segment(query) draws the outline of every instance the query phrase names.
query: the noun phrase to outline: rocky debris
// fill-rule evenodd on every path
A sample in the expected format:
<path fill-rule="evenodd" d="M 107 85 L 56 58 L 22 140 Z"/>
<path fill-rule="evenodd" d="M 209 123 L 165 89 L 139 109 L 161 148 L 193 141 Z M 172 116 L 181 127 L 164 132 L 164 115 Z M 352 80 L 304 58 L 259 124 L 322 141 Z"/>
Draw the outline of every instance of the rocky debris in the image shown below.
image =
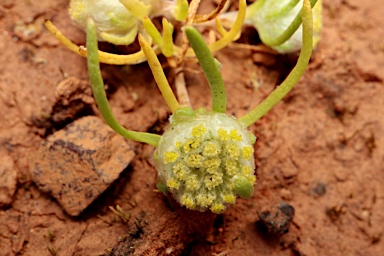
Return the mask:
<path fill-rule="evenodd" d="M 322 196 L 326 194 L 327 186 L 327 184 L 321 181 L 315 181 L 310 185 L 308 190 L 309 194 L 315 196 L 313 197 L 318 197 Z"/>
<path fill-rule="evenodd" d="M 98 118 L 93 116 L 86 116 L 74 122 L 63 129 L 46 138 L 41 144 L 38 150 L 31 155 L 30 162 L 31 179 L 36 183 L 40 190 L 51 194 L 65 210 L 69 214 L 73 216 L 77 216 L 102 193 L 107 189 L 110 184 L 117 179 L 122 171 L 129 165 L 135 154 L 133 150 L 122 137 L 114 132 Z"/>
<path fill-rule="evenodd" d="M 17 180 L 17 173 L 14 167 L 14 163 L 12 157 L 8 156 L 6 152 L 0 152 L 0 203 L 0 207 L 2 207 L 8 205 L 12 202 L 12 198 L 16 190 Z"/>
<path fill-rule="evenodd" d="M 290 224 L 294 216 L 295 209 L 289 204 L 287 203 L 279 203 L 278 205 L 274 206 L 269 209 L 265 209 L 257 213 L 260 219 L 258 223 L 259 230 L 268 235 L 273 236 L 279 236 L 284 234 L 288 232 Z"/>
<path fill-rule="evenodd" d="M 96 104 L 92 95 L 92 90 L 89 81 L 70 76 L 62 80 L 56 87 L 55 94 L 55 98 L 52 104 L 51 109 L 49 114 L 39 115 L 33 117 L 32 120 L 33 125 L 40 128 L 48 128 L 50 129 L 46 132 L 50 134 L 52 131 L 61 129 L 66 125 L 83 116 L 92 115 L 99 112 L 97 109 Z"/>
<path fill-rule="evenodd" d="M 56 88 L 55 95 L 55 102 L 52 108 L 52 120 L 54 123 L 58 123 L 62 122 L 67 119 L 72 119 L 77 116 L 80 112 L 84 112 L 86 108 L 92 108 L 95 104 L 92 94 L 92 91 L 88 81 L 79 79 L 75 77 L 68 77 L 59 83 Z"/>

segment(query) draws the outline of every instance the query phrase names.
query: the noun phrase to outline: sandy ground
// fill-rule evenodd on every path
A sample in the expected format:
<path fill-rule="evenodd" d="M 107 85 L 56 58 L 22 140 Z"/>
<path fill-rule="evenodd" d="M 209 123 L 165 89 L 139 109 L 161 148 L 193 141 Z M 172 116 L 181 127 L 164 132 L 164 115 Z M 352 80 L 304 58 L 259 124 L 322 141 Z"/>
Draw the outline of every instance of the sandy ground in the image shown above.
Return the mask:
<path fill-rule="evenodd" d="M 105 181 L 97 192 L 95 201 L 78 216 L 72 217 L 64 207 L 65 203 L 54 197 L 50 189 L 43 188 L 33 171 L 36 167 L 32 163 L 42 161 L 37 154 L 40 144 L 83 117 L 98 114 L 89 92 L 85 59 L 67 50 L 43 28 L 43 21 L 47 18 L 78 44 L 84 44 L 84 33 L 72 25 L 66 10 L 69 1 L 63 0 L 17 1 L 1 0 L 0 5 L 0 161 L 0 255 L 248 255 L 381 255 L 384 249 L 383 233 L 384 229 L 384 117 L 384 74 L 382 70 L 384 63 L 384 7 L 380 1 L 358 1 L 324 0 L 324 28 L 321 39 L 305 75 L 291 93 L 266 116 L 250 129 L 258 138 L 255 149 L 257 181 L 253 197 L 248 200 L 240 199 L 222 215 L 189 211 L 179 206 L 171 199 L 156 191 L 156 174 L 152 159 L 153 147 L 129 141 L 121 142 L 133 158 L 125 159 L 115 181 Z M 230 47 L 218 52 L 217 57 L 223 65 L 223 73 L 228 95 L 228 113 L 240 117 L 255 106 L 281 82 L 295 62 L 295 56 L 268 55 L 252 51 Z M 170 113 L 158 91 L 146 64 L 129 67 L 102 66 L 108 94 L 113 111 L 124 126 L 132 130 L 161 132 Z M 209 107 L 210 101 L 208 88 L 201 72 L 186 72 L 186 80 L 193 107 Z M 241 39 L 247 41 L 258 35 L 252 30 Z M 80 197 L 90 185 L 85 184 L 78 192 Z M 77 91 L 60 91 L 76 84 Z M 119 147 L 108 146 L 112 156 Z M 116 52 L 121 51 L 110 46 L 104 47 Z M 47 179 L 56 177 L 54 172 Z M 75 207 L 72 216 L 79 210 Z"/>

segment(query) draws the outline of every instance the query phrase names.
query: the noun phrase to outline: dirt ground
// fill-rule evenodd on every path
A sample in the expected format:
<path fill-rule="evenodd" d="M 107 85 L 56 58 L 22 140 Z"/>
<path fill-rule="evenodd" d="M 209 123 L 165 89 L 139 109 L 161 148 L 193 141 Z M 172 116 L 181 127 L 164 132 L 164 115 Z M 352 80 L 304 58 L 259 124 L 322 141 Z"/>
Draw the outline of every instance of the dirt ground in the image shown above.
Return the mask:
<path fill-rule="evenodd" d="M 72 25 L 67 13 L 68 0 L 13 1 L 0 0 L 0 183 L 0 255 L 249 255 L 381 255 L 384 250 L 384 119 L 384 29 L 384 5 L 378 1 L 338 0 L 324 0 L 322 39 L 314 53 L 307 72 L 290 94 L 251 129 L 258 138 L 255 147 L 257 181 L 253 197 L 247 200 L 240 199 L 224 213 L 220 215 L 190 211 L 179 206 L 171 199 L 156 191 L 156 173 L 152 160 L 153 146 L 121 140 L 131 158 L 125 158 L 116 177 L 101 184 L 96 200 L 76 217 L 77 209 L 64 211 L 66 203 L 51 190 L 44 187 L 36 176 L 34 163 L 40 161 L 38 152 L 41 143 L 69 126 L 80 117 L 98 114 L 89 91 L 85 59 L 67 50 L 42 27 L 43 20 L 48 18 L 77 44 L 84 44 L 84 33 Z M 282 56 L 229 47 L 216 54 L 221 63 L 228 97 L 228 113 L 240 117 L 260 102 L 285 77 L 296 60 L 296 56 Z M 128 67 L 102 65 L 102 70 L 111 106 L 119 121 L 128 129 L 161 133 L 170 112 L 156 87 L 146 63 Z M 193 107 L 209 107 L 210 100 L 208 87 L 201 72 L 186 72 L 186 80 Z M 249 31 L 241 40 L 258 44 L 256 31 Z M 86 185 L 74 197 L 83 196 Z M 114 52 L 122 51 L 110 46 L 103 46 Z M 113 151 L 118 149 L 107 144 L 106 148 Z M 68 90 L 74 83 L 79 90 Z M 48 178 L 52 179 L 57 176 L 53 171 Z"/>

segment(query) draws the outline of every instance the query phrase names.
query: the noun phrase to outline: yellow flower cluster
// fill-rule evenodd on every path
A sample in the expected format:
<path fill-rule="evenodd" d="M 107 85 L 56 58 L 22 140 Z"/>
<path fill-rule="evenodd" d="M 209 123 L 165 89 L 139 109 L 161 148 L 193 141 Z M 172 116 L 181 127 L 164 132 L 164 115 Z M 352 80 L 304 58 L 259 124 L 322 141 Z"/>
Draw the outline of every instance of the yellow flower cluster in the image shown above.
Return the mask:
<path fill-rule="evenodd" d="M 160 179 L 179 202 L 189 209 L 204 211 L 208 209 L 215 213 L 220 213 L 225 210 L 227 205 L 235 203 L 237 195 L 244 197 L 249 197 L 256 179 L 254 172 L 253 148 L 249 134 L 236 120 L 223 114 L 215 113 L 201 113 L 187 121 L 171 123 L 171 127 L 165 132 L 156 153 L 157 157 L 155 160 Z M 240 191 L 246 191 L 245 195 Z"/>

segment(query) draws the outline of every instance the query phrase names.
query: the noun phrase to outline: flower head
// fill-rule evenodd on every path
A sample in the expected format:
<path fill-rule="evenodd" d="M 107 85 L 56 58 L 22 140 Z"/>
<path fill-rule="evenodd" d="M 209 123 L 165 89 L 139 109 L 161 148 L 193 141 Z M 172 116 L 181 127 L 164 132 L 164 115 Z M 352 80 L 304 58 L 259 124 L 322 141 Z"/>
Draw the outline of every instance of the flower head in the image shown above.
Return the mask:
<path fill-rule="evenodd" d="M 165 184 L 176 200 L 188 208 L 203 211 L 209 208 L 212 212 L 219 213 L 225 210 L 226 205 L 235 203 L 237 195 L 246 198 L 251 196 L 256 178 L 254 174 L 255 165 L 253 155 L 253 144 L 254 140 L 248 131 L 234 119 L 222 113 L 197 111 L 197 114 L 191 110 L 190 114 L 184 111 L 176 112 L 171 118 L 171 124 L 163 135 L 155 154 L 155 162 L 159 180 Z"/>

